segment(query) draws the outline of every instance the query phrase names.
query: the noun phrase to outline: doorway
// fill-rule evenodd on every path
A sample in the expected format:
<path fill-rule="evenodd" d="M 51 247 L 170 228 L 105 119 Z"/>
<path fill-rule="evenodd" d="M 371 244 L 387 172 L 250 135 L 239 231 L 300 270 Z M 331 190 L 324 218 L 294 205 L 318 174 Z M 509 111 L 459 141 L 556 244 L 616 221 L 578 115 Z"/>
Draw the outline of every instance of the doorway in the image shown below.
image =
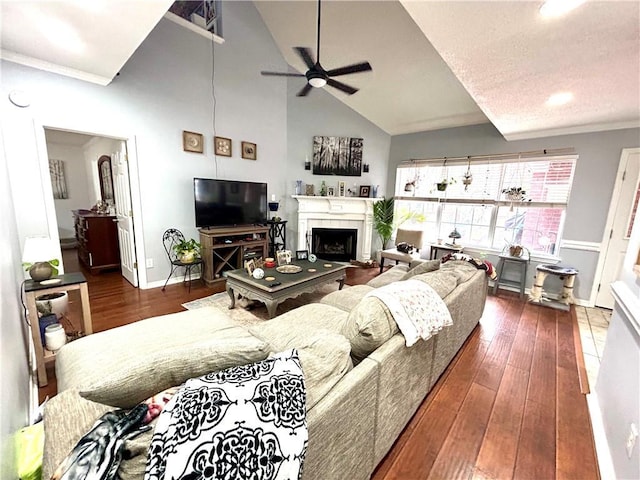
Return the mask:
<path fill-rule="evenodd" d="M 614 298 L 611 292 L 611 283 L 619 279 L 621 270 L 628 245 L 636 209 L 638 208 L 637 202 L 640 197 L 640 147 L 630 149 L 623 149 L 620 162 L 606 224 L 605 236 L 597 270 L 600 274 L 594 282 L 595 292 L 595 305 L 603 308 L 614 309 Z"/>
<path fill-rule="evenodd" d="M 43 126 L 46 149 L 46 161 L 56 165 L 58 176 L 56 180 L 60 183 L 60 171 L 65 185 L 65 196 L 60 197 L 54 188 L 53 202 L 55 209 L 55 216 L 51 219 L 56 223 L 50 228 L 58 230 L 61 248 L 75 245 L 75 225 L 77 212 L 100 210 L 107 217 L 117 224 L 117 234 L 109 238 L 100 238 L 99 243 L 110 242 L 119 250 L 120 264 L 122 276 L 136 288 L 139 283 L 136 255 L 136 236 L 134 230 L 131 185 L 126 139 L 104 136 L 96 134 L 63 130 Z"/>

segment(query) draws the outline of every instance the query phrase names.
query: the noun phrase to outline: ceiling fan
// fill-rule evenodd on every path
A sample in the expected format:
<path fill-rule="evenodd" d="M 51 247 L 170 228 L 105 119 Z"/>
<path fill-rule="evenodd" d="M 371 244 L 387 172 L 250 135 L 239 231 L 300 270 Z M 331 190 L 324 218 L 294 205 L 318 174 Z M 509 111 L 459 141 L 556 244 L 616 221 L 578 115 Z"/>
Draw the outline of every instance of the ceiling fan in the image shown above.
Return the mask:
<path fill-rule="evenodd" d="M 318 88 L 322 88 L 327 84 L 350 95 L 358 91 L 358 89 L 344 83 L 334 80 L 332 77 L 373 70 L 371 66 L 368 62 L 363 62 L 329 70 L 325 70 L 320 63 L 320 36 L 321 14 L 321 2 L 318 0 L 317 29 L 317 55 L 316 62 L 313 61 L 309 48 L 303 47 L 294 47 L 294 51 L 298 53 L 305 63 L 308 69 L 305 74 L 296 73 L 274 72 L 262 71 L 261 75 L 271 76 L 306 77 L 308 83 L 297 93 L 297 96 L 306 96 L 313 87 Z"/>

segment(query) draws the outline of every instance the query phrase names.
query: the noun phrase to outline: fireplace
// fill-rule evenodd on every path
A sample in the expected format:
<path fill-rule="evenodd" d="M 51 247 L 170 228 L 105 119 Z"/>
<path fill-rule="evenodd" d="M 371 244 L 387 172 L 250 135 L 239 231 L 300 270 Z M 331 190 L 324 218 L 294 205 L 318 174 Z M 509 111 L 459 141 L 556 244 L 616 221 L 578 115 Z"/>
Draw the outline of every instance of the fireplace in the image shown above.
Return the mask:
<path fill-rule="evenodd" d="M 316 254 L 318 258 L 331 261 L 341 261 L 348 262 L 353 259 L 356 259 L 357 233 L 357 229 L 327 228 L 312 228 L 312 252 Z"/>

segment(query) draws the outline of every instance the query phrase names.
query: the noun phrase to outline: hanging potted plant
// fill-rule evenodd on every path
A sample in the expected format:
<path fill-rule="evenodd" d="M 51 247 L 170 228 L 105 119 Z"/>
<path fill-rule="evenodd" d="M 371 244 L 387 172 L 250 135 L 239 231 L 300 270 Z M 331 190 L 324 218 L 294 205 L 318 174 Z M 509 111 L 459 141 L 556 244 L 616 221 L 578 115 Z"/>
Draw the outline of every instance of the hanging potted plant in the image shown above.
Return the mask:
<path fill-rule="evenodd" d="M 510 187 L 502 190 L 502 193 L 506 196 L 509 201 L 514 202 L 521 202 L 525 200 L 526 191 L 519 187 Z"/>
<path fill-rule="evenodd" d="M 464 190 L 467 191 L 473 180 L 473 176 L 470 169 L 470 157 L 468 157 L 468 161 L 467 170 L 463 176 L 462 178 L 462 182 L 464 186 Z"/>
<path fill-rule="evenodd" d="M 513 202 L 521 202 L 525 201 L 526 191 L 520 187 L 510 187 L 502 190 L 502 192 L 510 202 L 510 210 L 513 211 Z"/>
<path fill-rule="evenodd" d="M 175 244 L 173 248 L 176 253 L 179 260 L 183 263 L 193 263 L 196 259 L 200 258 L 200 254 L 201 244 L 193 239 L 185 240 L 181 241 Z"/>
<path fill-rule="evenodd" d="M 440 182 L 436 183 L 437 190 L 440 191 L 446 191 L 448 185 L 456 182 L 455 178 L 451 177 L 449 178 L 443 178 Z"/>

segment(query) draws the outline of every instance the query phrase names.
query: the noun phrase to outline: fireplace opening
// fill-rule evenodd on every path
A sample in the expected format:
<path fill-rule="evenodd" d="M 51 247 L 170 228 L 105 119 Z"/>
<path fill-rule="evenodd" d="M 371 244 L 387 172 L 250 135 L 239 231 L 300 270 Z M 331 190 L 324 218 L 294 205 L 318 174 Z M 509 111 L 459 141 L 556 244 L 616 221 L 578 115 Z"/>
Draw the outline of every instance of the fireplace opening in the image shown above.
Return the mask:
<path fill-rule="evenodd" d="M 347 262 L 356 258 L 357 238 L 357 229 L 319 228 L 312 228 L 312 251 L 318 258 L 333 261 L 342 261 Z"/>

